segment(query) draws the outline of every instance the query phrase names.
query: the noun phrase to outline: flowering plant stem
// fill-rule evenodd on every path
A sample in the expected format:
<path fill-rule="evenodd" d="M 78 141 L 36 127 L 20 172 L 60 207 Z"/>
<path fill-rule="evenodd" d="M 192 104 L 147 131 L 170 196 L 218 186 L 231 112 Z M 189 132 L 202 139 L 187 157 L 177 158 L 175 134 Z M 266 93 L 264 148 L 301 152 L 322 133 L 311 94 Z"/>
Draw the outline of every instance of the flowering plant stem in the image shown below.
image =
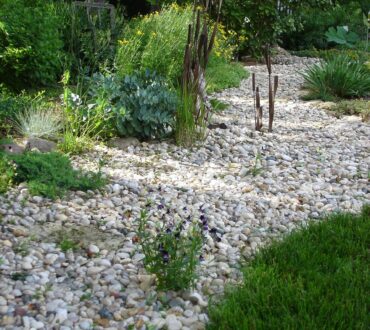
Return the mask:
<path fill-rule="evenodd" d="M 144 264 L 147 271 L 156 275 L 157 279 L 158 288 L 166 290 L 182 290 L 194 286 L 194 282 L 196 277 L 196 267 L 198 263 L 203 243 L 203 238 L 201 229 L 198 225 L 191 222 L 181 221 L 177 223 L 169 224 L 163 223 L 161 227 L 156 230 L 148 227 L 148 216 L 147 211 L 142 211 L 139 220 L 139 225 L 138 234 L 141 247 L 145 256 L 144 260 Z"/>

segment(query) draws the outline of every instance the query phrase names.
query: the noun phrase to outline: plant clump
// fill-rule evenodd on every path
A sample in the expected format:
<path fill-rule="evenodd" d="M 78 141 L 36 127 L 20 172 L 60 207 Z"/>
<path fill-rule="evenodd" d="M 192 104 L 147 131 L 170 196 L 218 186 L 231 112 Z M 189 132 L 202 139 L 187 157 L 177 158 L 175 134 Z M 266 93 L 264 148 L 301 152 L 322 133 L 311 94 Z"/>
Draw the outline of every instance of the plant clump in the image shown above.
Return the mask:
<path fill-rule="evenodd" d="M 68 157 L 56 152 L 47 153 L 30 152 L 20 155 L 12 155 L 8 158 L 15 164 L 16 170 L 16 174 L 13 179 L 14 183 L 18 183 L 26 182 L 31 194 L 44 196 L 53 199 L 61 197 L 69 190 L 79 190 L 83 191 L 99 189 L 106 183 L 106 179 L 104 179 L 100 170 L 96 173 L 90 172 L 84 172 L 73 169 L 72 165 Z"/>
<path fill-rule="evenodd" d="M 145 256 L 144 263 L 145 267 L 148 272 L 156 275 L 158 288 L 166 290 L 182 290 L 193 286 L 196 278 L 196 268 L 201 258 L 204 236 L 208 229 L 208 222 L 204 214 L 201 215 L 199 221 L 193 221 L 190 216 L 185 219 L 176 218 L 163 204 L 159 204 L 156 213 L 160 215 L 162 222 L 155 225 L 150 220 L 152 213 L 145 210 L 142 211 L 139 219 L 139 226 L 137 236 L 142 250 Z"/>
<path fill-rule="evenodd" d="M 354 60 L 345 55 L 341 55 L 329 58 L 309 68 L 303 75 L 305 81 L 304 86 L 309 92 L 305 99 L 321 99 L 325 101 L 331 101 L 340 98 L 352 98 L 365 97 L 370 95 L 370 71 L 366 66 L 364 62 L 360 60 Z"/>

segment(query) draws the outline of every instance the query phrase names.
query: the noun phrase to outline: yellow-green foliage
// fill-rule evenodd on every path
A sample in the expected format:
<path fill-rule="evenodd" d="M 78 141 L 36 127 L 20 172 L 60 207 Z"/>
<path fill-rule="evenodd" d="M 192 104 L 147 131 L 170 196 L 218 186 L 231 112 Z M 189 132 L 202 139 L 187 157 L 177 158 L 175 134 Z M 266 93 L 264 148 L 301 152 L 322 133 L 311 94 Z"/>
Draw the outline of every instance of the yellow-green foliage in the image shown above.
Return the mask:
<path fill-rule="evenodd" d="M 192 21 L 193 12 L 191 7 L 181 7 L 173 3 L 159 12 L 158 11 L 145 16 L 141 16 L 131 21 L 125 28 L 119 41 L 116 62 L 119 74 L 123 76 L 131 73 L 137 69 L 142 70 L 149 69 L 156 72 L 160 75 L 165 76 L 168 80 L 175 81 L 181 76 L 184 53 L 187 38 L 188 26 Z M 215 43 L 214 56 L 223 58 L 228 61 L 231 60 L 235 47 L 229 44 L 229 34 L 221 25 Z"/>
<path fill-rule="evenodd" d="M 342 101 L 338 103 L 331 109 L 340 115 L 344 114 L 351 115 L 355 115 L 353 114 L 359 115 L 362 117 L 363 121 L 367 121 L 370 120 L 370 101 L 361 99 L 357 100 L 354 100 Z"/>

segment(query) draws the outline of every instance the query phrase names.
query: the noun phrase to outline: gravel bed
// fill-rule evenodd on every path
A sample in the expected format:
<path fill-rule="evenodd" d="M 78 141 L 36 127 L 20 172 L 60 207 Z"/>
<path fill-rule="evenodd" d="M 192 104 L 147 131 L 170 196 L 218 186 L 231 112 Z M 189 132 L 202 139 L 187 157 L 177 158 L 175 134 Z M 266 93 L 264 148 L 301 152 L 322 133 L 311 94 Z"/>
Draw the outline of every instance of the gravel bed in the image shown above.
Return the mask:
<path fill-rule="evenodd" d="M 104 192 L 73 192 L 62 200 L 51 201 L 37 196 L 29 197 L 27 188 L 21 185 L 0 198 L 0 329 L 7 329 L 170 329 L 204 329 L 207 319 L 208 296 L 222 293 L 226 284 L 240 280 L 239 261 L 250 258 L 263 245 L 330 212 L 341 210 L 357 212 L 365 202 L 369 202 L 370 126 L 356 117 L 337 118 L 300 100 L 299 96 L 302 79 L 298 72 L 305 69 L 307 61 L 303 59 L 292 64 L 273 65 L 273 72 L 279 75 L 280 84 L 277 96 L 274 133 L 254 132 L 250 79 L 243 82 L 240 88 L 226 90 L 214 96 L 230 104 L 229 108 L 211 119 L 217 123 L 225 123 L 228 128 L 211 130 L 205 142 L 190 150 L 176 146 L 170 141 L 158 143 L 143 143 L 126 151 L 99 146 L 91 153 L 74 159 L 76 166 L 87 169 L 95 169 L 99 160 L 104 160 L 103 172 L 113 179 Z M 134 239 L 138 216 L 150 199 L 154 206 L 165 203 L 174 215 L 197 218 L 204 211 L 213 230 L 207 237 L 195 289 L 185 292 L 158 292 L 153 277 L 145 272 L 142 261 L 144 257 Z M 247 68 L 257 74 L 257 81 L 261 88 L 265 110 L 267 78 L 265 65 Z M 60 243 L 67 240 L 81 241 L 81 247 L 74 251 L 62 252 Z M 156 212 L 151 220 L 161 217 Z"/>

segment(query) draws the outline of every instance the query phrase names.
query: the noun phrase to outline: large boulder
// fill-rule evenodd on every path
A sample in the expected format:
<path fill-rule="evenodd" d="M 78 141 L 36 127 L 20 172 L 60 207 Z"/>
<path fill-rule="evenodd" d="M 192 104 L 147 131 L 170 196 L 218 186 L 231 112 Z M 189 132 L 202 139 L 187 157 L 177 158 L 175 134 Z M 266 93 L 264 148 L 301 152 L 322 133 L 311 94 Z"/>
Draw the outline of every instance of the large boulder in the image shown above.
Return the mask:
<path fill-rule="evenodd" d="M 39 151 L 43 153 L 51 152 L 52 151 L 56 150 L 57 146 L 55 142 L 39 138 L 29 138 L 25 143 L 25 147 L 26 151 Z"/>
<path fill-rule="evenodd" d="M 135 147 L 140 145 L 140 141 L 136 138 L 130 137 L 126 138 L 114 138 L 108 142 L 109 147 L 113 147 L 121 150 L 125 150 L 129 147 Z"/>
<path fill-rule="evenodd" d="M 12 142 L 10 143 L 0 144 L 0 150 L 4 151 L 5 153 L 12 154 L 22 154 L 25 150 L 25 148 L 24 147 L 17 144 L 17 143 Z"/>

